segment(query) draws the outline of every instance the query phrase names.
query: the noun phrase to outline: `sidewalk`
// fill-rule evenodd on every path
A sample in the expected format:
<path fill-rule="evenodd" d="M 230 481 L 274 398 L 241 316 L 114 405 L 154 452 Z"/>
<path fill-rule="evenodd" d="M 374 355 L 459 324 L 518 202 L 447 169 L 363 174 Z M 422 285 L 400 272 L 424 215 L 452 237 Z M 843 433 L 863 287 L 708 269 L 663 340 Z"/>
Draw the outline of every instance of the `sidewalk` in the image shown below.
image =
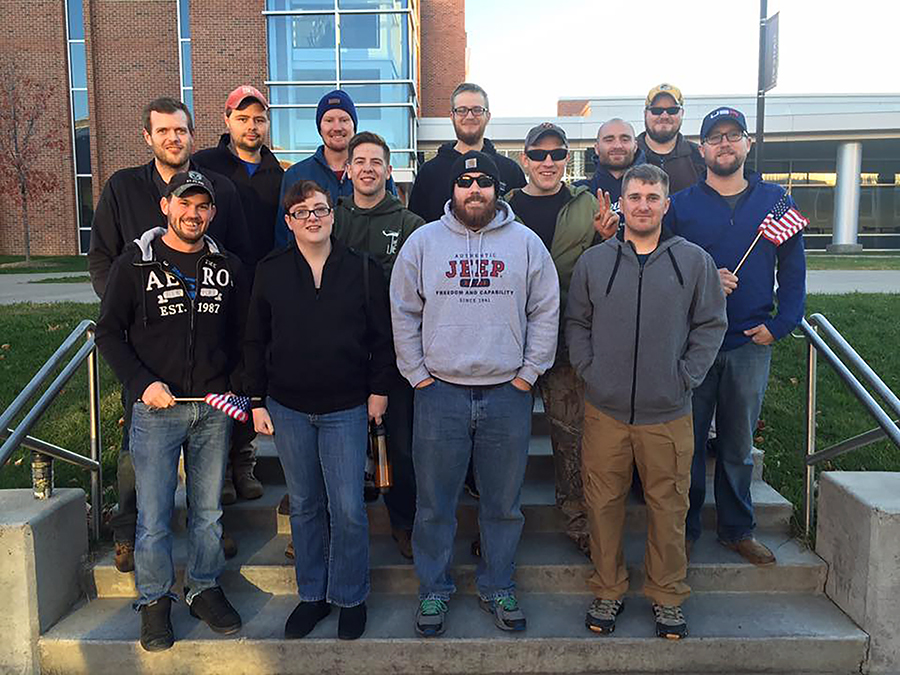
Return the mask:
<path fill-rule="evenodd" d="M 34 284 L 29 282 L 45 278 L 73 276 L 83 273 L 62 273 L 16 274 L 0 275 L 0 305 L 21 302 L 47 303 L 67 301 L 89 303 L 98 301 L 89 283 Z M 842 294 L 855 292 L 868 293 L 900 293 L 900 270 L 877 271 L 836 270 L 838 271 L 807 271 L 807 292 L 811 294 Z"/>

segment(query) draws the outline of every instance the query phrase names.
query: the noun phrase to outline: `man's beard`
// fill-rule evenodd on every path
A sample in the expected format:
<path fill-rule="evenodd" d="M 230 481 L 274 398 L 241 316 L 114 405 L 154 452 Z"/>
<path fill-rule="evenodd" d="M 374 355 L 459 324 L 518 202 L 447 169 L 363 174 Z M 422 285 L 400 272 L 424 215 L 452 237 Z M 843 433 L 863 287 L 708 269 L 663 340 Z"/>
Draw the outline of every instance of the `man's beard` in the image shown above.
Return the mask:
<path fill-rule="evenodd" d="M 658 132 L 653 130 L 648 126 L 646 130 L 647 135 L 653 140 L 658 143 L 667 143 L 677 136 L 680 130 L 679 125 L 675 125 L 670 131 Z"/>
<path fill-rule="evenodd" d="M 203 239 L 206 230 L 201 227 L 198 227 L 197 234 L 192 234 L 182 229 L 180 220 L 169 221 L 170 228 L 178 238 L 183 242 L 187 244 L 192 245 Z"/>
<path fill-rule="evenodd" d="M 621 158 L 617 157 L 614 159 L 608 155 L 603 156 L 597 155 L 597 162 L 599 166 L 607 170 L 618 170 L 630 168 L 634 161 L 634 153 Z"/>
<path fill-rule="evenodd" d="M 732 162 L 729 164 L 723 166 L 716 162 L 712 164 L 707 163 L 707 168 L 719 177 L 729 177 L 742 169 L 743 165 L 743 161 L 736 154 L 731 156 Z"/>
<path fill-rule="evenodd" d="M 497 197 L 495 196 L 488 200 L 484 199 L 479 196 L 470 195 L 461 205 L 455 196 L 451 205 L 451 209 L 455 217 L 468 229 L 474 231 L 478 231 L 490 223 L 496 215 Z M 475 204 L 486 204 L 485 208 L 470 213 L 466 208 L 465 205 L 470 203 Z"/>
<path fill-rule="evenodd" d="M 191 152 L 191 145 L 185 144 L 182 149 L 181 161 L 172 159 L 172 154 L 163 147 L 154 145 L 153 150 L 155 158 L 162 164 L 176 170 L 181 168 L 189 163 Z"/>
<path fill-rule="evenodd" d="M 484 136 L 485 126 L 480 125 L 473 130 L 471 128 L 465 127 L 454 122 L 454 129 L 457 139 L 463 143 L 470 146 L 478 145 Z"/>

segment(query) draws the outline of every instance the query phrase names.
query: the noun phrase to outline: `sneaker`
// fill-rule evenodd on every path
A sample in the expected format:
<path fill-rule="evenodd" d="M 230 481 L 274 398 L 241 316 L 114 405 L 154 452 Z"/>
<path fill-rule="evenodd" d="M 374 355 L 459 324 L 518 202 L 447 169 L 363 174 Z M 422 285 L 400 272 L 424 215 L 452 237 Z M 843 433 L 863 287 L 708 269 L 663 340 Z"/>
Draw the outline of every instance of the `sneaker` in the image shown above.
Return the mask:
<path fill-rule="evenodd" d="M 365 630 L 367 617 L 367 610 L 365 602 L 353 607 L 347 607 L 341 608 L 338 626 L 338 638 L 344 640 L 354 640 L 360 638 Z"/>
<path fill-rule="evenodd" d="M 237 554 L 238 550 L 237 542 L 234 538 L 224 531 L 222 532 L 221 542 L 222 548 L 225 559 L 231 559 Z"/>
<path fill-rule="evenodd" d="M 131 572 L 135 569 L 134 556 L 134 541 L 115 542 L 115 566 L 118 571 L 124 573 Z"/>
<path fill-rule="evenodd" d="M 392 528 L 392 539 L 396 542 L 399 553 L 407 560 L 413 560 L 413 552 L 411 540 L 412 531 L 401 528 Z"/>
<path fill-rule="evenodd" d="M 522 631 L 526 629 L 526 619 L 514 595 L 512 593 L 490 600 L 479 597 L 479 606 L 485 611 L 493 615 L 495 625 L 502 630 L 509 631 Z"/>
<path fill-rule="evenodd" d="M 230 476 L 225 477 L 223 484 L 221 495 L 221 505 L 233 505 L 237 500 L 237 494 L 234 482 Z"/>
<path fill-rule="evenodd" d="M 330 614 L 331 606 L 324 600 L 310 602 L 302 601 L 297 605 L 288 618 L 285 625 L 284 635 L 285 639 L 300 639 L 309 634 L 319 622 Z"/>
<path fill-rule="evenodd" d="M 746 560 L 751 563 L 758 566 L 768 566 L 776 564 L 776 558 L 770 549 L 754 538 L 750 537 L 736 542 L 728 542 L 719 540 L 720 544 L 729 549 L 737 552 Z"/>
<path fill-rule="evenodd" d="M 252 467 L 234 476 L 233 484 L 237 494 L 241 499 L 250 500 L 261 498 L 264 492 L 263 486 L 253 473 Z"/>
<path fill-rule="evenodd" d="M 140 643 L 144 650 L 152 652 L 165 650 L 171 648 L 174 643 L 174 633 L 170 618 L 170 612 L 172 599 L 166 596 L 140 608 L 141 620 L 141 628 Z"/>
<path fill-rule="evenodd" d="M 585 620 L 585 624 L 591 631 L 602 634 L 609 634 L 614 632 L 616 623 L 617 616 L 624 610 L 624 602 L 620 600 L 615 600 L 600 598 L 595 598 L 588 609 Z"/>
<path fill-rule="evenodd" d="M 228 601 L 220 587 L 213 587 L 203 591 L 193 598 L 190 604 L 190 615 L 204 621 L 214 632 L 227 635 L 238 632 L 242 625 L 241 618 L 233 607 Z"/>
<path fill-rule="evenodd" d="M 653 603 L 652 608 L 656 623 L 656 628 L 657 636 L 672 640 L 677 640 L 687 636 L 688 632 L 685 618 L 681 609 L 679 606 L 666 606 Z"/>
<path fill-rule="evenodd" d="M 423 637 L 430 637 L 441 635 L 444 631 L 444 624 L 445 616 L 448 611 L 447 601 L 437 596 L 429 596 L 420 600 L 420 604 L 417 611 L 415 629 L 417 634 Z"/>

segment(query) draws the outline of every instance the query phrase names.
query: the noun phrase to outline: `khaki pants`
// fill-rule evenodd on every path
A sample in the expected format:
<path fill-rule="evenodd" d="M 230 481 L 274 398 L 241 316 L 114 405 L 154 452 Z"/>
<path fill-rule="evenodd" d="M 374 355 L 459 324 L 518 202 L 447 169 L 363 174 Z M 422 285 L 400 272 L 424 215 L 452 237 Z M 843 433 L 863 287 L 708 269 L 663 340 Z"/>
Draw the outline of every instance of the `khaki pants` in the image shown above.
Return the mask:
<path fill-rule="evenodd" d="M 584 383 L 565 358 L 558 358 L 553 367 L 543 374 L 537 383 L 544 403 L 545 413 L 550 423 L 550 436 L 554 462 L 556 503 L 566 516 L 566 533 L 581 549 L 586 551 L 589 535 L 581 473 L 582 430 L 584 417 Z"/>
<path fill-rule="evenodd" d="M 595 570 L 588 582 L 596 597 L 620 601 L 628 589 L 628 577 L 623 554 L 623 534 L 627 497 L 632 481 L 633 465 L 637 466 L 644 488 L 647 512 L 647 541 L 644 558 L 646 577 L 643 593 L 658 605 L 678 606 L 688 597 L 690 590 L 686 583 L 685 519 L 689 504 L 688 497 L 693 446 L 692 417 L 688 415 L 665 423 L 648 425 L 627 425 L 604 414 L 586 402 L 582 455 L 584 488 L 591 534 L 591 555 Z"/>

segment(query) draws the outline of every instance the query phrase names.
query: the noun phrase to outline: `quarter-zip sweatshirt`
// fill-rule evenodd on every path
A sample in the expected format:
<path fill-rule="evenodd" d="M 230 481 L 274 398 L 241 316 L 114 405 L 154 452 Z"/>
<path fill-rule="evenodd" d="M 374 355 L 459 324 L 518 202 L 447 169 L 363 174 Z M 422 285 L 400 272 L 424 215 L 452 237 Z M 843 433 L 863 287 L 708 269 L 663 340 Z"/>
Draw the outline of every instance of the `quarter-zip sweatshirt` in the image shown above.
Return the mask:
<path fill-rule="evenodd" d="M 250 289 L 241 262 L 230 254 L 221 250 L 212 238 L 206 237 L 208 252 L 197 262 L 195 299 L 191 300 L 186 283 L 170 270 L 168 264 L 156 257 L 153 242 L 167 231 L 157 227 L 146 232 L 126 248 L 111 269 L 107 291 L 103 298 L 96 333 L 97 345 L 132 400 L 137 400 L 152 382 L 161 381 L 168 385 L 174 396 L 198 397 L 237 389 L 237 380 L 231 380 L 239 362 L 241 334 Z"/>
<path fill-rule="evenodd" d="M 380 265 L 332 239 L 332 250 L 323 268 L 320 288 L 316 290 L 311 268 L 296 245 L 272 253 L 257 264 L 244 342 L 244 392 L 253 397 L 271 396 L 283 406 L 308 414 L 323 414 L 351 408 L 366 402 L 370 394 L 386 395 L 396 381 L 386 287 Z M 253 406 L 266 405 L 261 400 Z"/>
<path fill-rule="evenodd" d="M 672 151 L 665 155 L 661 155 L 652 150 L 647 143 L 645 131 L 637 136 L 636 141 L 639 151 L 643 153 L 645 162 L 663 169 L 669 177 L 669 193 L 673 194 L 705 179 L 707 169 L 698 145 L 688 140 L 679 132 L 677 136 L 676 144 Z"/>
<path fill-rule="evenodd" d="M 742 346 L 751 340 L 742 331 L 764 323 L 776 340 L 785 336 L 797 325 L 803 316 L 805 305 L 805 252 L 802 231 L 779 246 L 761 237 L 739 271 L 737 288 L 727 296 L 728 328 L 722 348 L 727 351 Z M 672 196 L 670 207 L 664 222 L 673 232 L 698 245 L 712 256 L 718 268 L 734 269 L 756 237 L 759 225 L 785 192 L 783 186 L 762 181 L 758 173 L 748 171 L 744 173 L 749 185 L 732 212 L 726 200 L 704 181 Z M 773 290 L 777 273 L 778 293 Z M 790 205 L 796 207 L 792 199 L 788 197 Z M 774 301 L 777 295 L 777 309 Z"/>
<path fill-rule="evenodd" d="M 702 382 L 719 349 L 726 327 L 724 294 L 713 259 L 697 246 L 664 230 L 658 245 L 641 266 L 635 247 L 620 235 L 586 251 L 575 265 L 566 312 L 566 336 L 571 364 L 586 383 L 585 397 L 593 406 L 622 423 L 637 425 L 663 423 L 691 412 L 691 390 Z"/>

